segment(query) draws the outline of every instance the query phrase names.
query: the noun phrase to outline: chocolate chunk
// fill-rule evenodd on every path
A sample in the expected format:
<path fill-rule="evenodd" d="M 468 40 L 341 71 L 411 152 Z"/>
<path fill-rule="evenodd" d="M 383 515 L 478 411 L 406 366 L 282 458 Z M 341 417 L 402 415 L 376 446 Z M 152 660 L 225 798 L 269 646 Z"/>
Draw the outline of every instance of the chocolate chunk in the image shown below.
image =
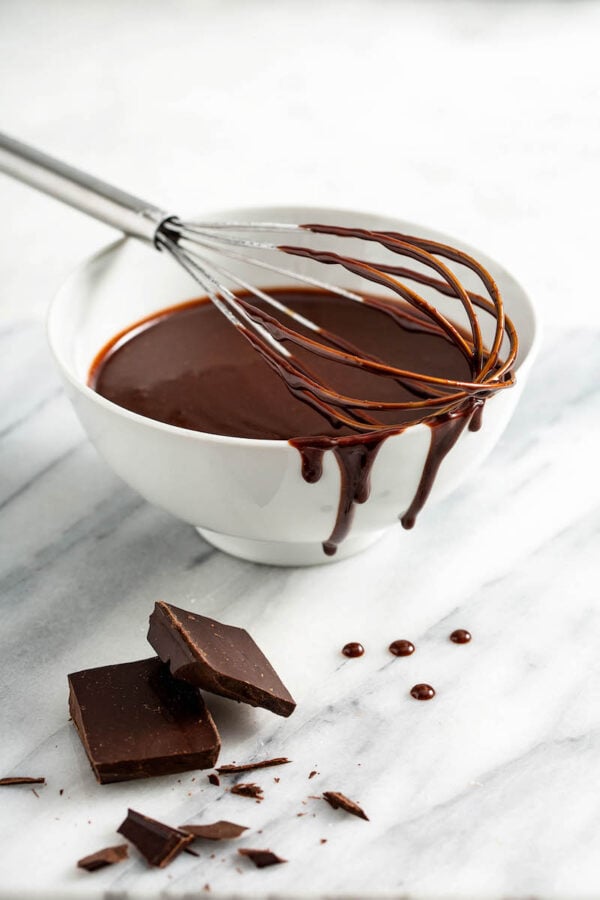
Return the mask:
<path fill-rule="evenodd" d="M 81 859 L 77 862 L 77 866 L 91 872 L 122 861 L 128 857 L 128 844 L 119 845 L 108 847 L 87 856 Z"/>
<path fill-rule="evenodd" d="M 319 774 L 316 770 L 312 770 L 309 774 L 308 778 L 309 780 L 316 776 L 318 774 Z"/>
<path fill-rule="evenodd" d="M 45 777 L 37 777 L 16 776 L 12 777 L 0 778 L 0 786 L 22 785 L 41 784 L 45 784 L 46 782 Z"/>
<path fill-rule="evenodd" d="M 97 779 L 101 784 L 211 767 L 215 764 L 220 747 L 218 732 L 199 692 L 195 689 L 174 679 L 158 658 L 144 660 L 86 670 L 69 675 L 70 693 L 69 704 L 71 714 Z"/>
<path fill-rule="evenodd" d="M 332 792 L 328 791 L 323 793 L 324 798 L 332 808 L 336 809 L 340 808 L 349 813 L 365 820 L 369 821 L 368 817 L 359 805 L 339 792 Z"/>
<path fill-rule="evenodd" d="M 150 865 L 163 868 L 171 862 L 187 845 L 193 841 L 193 836 L 129 809 L 127 817 L 116 831 L 132 842 Z"/>
<path fill-rule="evenodd" d="M 263 791 L 261 787 L 254 783 L 242 783 L 234 785 L 231 789 L 231 793 L 260 800 L 263 800 Z"/>
<path fill-rule="evenodd" d="M 232 764 L 218 767 L 217 771 L 220 775 L 250 771 L 289 763 L 292 761 L 287 758 L 272 758 L 274 759 L 259 761 L 259 762 L 237 765 Z"/>
<path fill-rule="evenodd" d="M 238 838 L 248 828 L 225 820 L 221 820 L 211 824 L 203 825 L 188 825 L 180 826 L 179 830 L 192 835 L 196 839 L 203 839 L 215 841 L 224 840 L 228 840 Z"/>
<path fill-rule="evenodd" d="M 216 786 L 220 786 L 220 780 L 218 774 L 214 773 L 211 773 L 208 775 L 208 779 L 210 783 Z"/>
<path fill-rule="evenodd" d="M 281 858 L 271 851 L 267 849 L 267 850 L 242 848 L 238 849 L 238 853 L 251 859 L 251 860 L 257 868 L 262 868 L 287 862 L 287 860 Z"/>
<path fill-rule="evenodd" d="M 159 601 L 150 617 L 148 640 L 162 660 L 169 664 L 172 675 L 197 687 L 228 698 L 268 709 L 282 716 L 289 716 L 295 709 L 295 702 L 262 652 L 244 629 L 226 625 L 209 618 L 186 611 Z"/>

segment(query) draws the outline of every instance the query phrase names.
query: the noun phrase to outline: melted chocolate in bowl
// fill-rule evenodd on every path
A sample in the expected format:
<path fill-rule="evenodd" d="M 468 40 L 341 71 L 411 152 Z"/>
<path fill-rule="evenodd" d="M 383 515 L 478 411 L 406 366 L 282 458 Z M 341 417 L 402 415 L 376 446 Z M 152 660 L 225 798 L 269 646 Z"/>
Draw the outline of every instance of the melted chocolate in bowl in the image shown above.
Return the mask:
<path fill-rule="evenodd" d="M 232 437 L 290 441 L 301 453 L 303 477 L 310 483 L 320 480 L 324 450 L 332 449 L 341 468 L 341 492 L 336 524 L 323 550 L 330 556 L 349 531 L 355 502 L 365 502 L 369 494 L 369 474 L 379 447 L 388 436 L 423 418 L 423 409 L 377 412 L 378 419 L 391 427 L 381 433 L 357 433 L 347 426 L 338 426 L 290 391 L 282 378 L 205 297 L 165 310 L 133 326 L 112 340 L 99 354 L 90 370 L 89 385 L 105 398 L 137 414 L 175 426 Z M 411 307 L 391 300 L 400 325 L 382 312 L 317 289 L 299 288 L 270 288 L 270 295 L 381 361 L 403 369 L 467 382 L 472 377 L 469 362 L 453 341 Z M 318 357 L 299 347 L 292 348 L 297 359 L 339 394 L 385 401 L 419 400 L 420 394 L 394 380 Z M 431 446 L 415 500 L 401 518 L 403 525 L 411 528 L 429 493 L 441 461 L 454 444 L 467 423 L 478 428 L 482 400 L 472 400 L 436 417 L 436 408 L 428 410 L 432 433 Z M 306 336 L 313 334 L 298 327 Z"/>

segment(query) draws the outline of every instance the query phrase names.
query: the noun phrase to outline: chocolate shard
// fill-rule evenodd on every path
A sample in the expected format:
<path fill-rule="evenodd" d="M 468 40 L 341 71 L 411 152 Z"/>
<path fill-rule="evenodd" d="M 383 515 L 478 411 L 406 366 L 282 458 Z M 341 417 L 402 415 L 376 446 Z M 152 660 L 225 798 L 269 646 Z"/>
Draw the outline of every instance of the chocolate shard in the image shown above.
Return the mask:
<path fill-rule="evenodd" d="M 254 763 L 250 763 L 237 765 L 233 764 L 221 766 L 217 768 L 217 771 L 220 775 L 244 772 L 259 769 L 291 763 L 291 760 L 287 758 L 272 758 L 274 759 L 259 761 Z"/>
<path fill-rule="evenodd" d="M 220 780 L 218 774 L 214 773 L 211 773 L 208 775 L 208 779 L 210 783 L 216 786 L 220 786 Z"/>
<path fill-rule="evenodd" d="M 286 863 L 286 860 L 278 856 L 270 850 L 243 848 L 238 849 L 239 854 L 249 858 L 257 868 L 262 868 L 278 864 Z"/>
<path fill-rule="evenodd" d="M 0 779 L 0 786 L 22 785 L 41 784 L 47 783 L 45 777 L 12 776 L 14 777 L 5 777 Z"/>
<path fill-rule="evenodd" d="M 173 676 L 208 691 L 233 700 L 268 709 L 277 714 L 287 717 L 294 711 L 296 704 L 267 659 L 248 633 L 243 629 L 220 623 L 213 619 L 192 613 L 158 601 L 150 618 L 148 640 L 164 663 L 168 662 Z"/>
<path fill-rule="evenodd" d="M 261 787 L 254 783 L 242 783 L 234 785 L 231 789 L 231 793 L 234 794 L 256 799 L 261 800 L 263 799 L 263 791 Z"/>
<path fill-rule="evenodd" d="M 145 858 L 149 865 L 164 868 L 193 840 L 193 836 L 130 809 L 127 816 L 117 831 L 129 840 Z"/>
<path fill-rule="evenodd" d="M 191 835 L 196 839 L 204 839 L 213 841 L 228 840 L 234 839 L 240 837 L 244 831 L 248 830 L 246 826 L 242 826 L 225 820 L 221 820 L 211 824 L 201 825 L 188 825 L 180 826 L 179 830 Z"/>
<path fill-rule="evenodd" d="M 128 844 L 119 845 L 108 847 L 87 856 L 81 859 L 77 862 L 77 866 L 90 872 L 115 864 L 122 861 L 128 857 Z"/>
<path fill-rule="evenodd" d="M 157 657 L 149 659 L 86 670 L 69 675 L 70 692 L 69 703 L 71 715 L 98 781 L 103 784 L 113 782 L 214 767 L 220 748 L 219 734 L 198 690 L 174 679 L 167 668 Z"/>
<path fill-rule="evenodd" d="M 336 809 L 340 808 L 349 813 L 365 820 L 369 821 L 368 817 L 360 806 L 356 803 L 348 798 L 343 794 L 339 792 L 334 792 L 328 791 L 323 793 L 324 798 L 332 808 Z"/>

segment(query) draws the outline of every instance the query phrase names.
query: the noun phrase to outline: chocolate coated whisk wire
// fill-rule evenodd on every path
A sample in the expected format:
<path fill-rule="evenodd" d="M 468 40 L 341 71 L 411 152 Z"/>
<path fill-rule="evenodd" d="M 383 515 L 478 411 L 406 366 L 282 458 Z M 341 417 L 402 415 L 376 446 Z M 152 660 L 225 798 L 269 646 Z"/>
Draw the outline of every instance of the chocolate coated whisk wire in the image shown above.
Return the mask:
<path fill-rule="evenodd" d="M 168 221 L 159 239 L 162 246 L 188 268 L 211 298 L 215 290 L 227 306 L 230 319 L 280 375 L 293 392 L 325 414 L 360 431 L 386 430 L 391 427 L 365 415 L 367 411 L 400 410 L 423 410 L 423 418 L 449 410 L 466 401 L 486 397 L 513 384 L 509 373 L 517 355 L 517 337 L 511 322 L 505 318 L 501 296 L 489 273 L 469 255 L 439 243 L 396 233 L 343 228 L 316 224 L 298 225 L 271 223 L 224 223 L 191 225 Z M 412 320 L 423 326 L 425 316 L 431 327 L 454 342 L 469 361 L 473 375 L 472 381 L 441 378 L 394 367 L 360 351 L 239 277 L 221 263 L 211 259 L 211 252 L 255 266 L 378 309 L 398 322 L 407 312 L 393 308 L 393 301 L 367 296 L 237 251 L 241 248 L 304 257 L 323 264 L 339 265 L 359 277 L 390 289 L 421 314 Z M 408 387 L 419 388 L 420 400 L 387 402 L 345 396 L 329 389 L 289 352 L 282 341 L 290 342 L 316 355 L 382 376 L 395 378 Z M 441 279 L 406 267 L 368 261 L 308 247 L 253 240 L 237 236 L 236 232 L 258 231 L 287 234 L 325 234 L 373 242 L 394 253 L 413 258 Z M 417 282 L 444 295 L 456 297 L 467 315 L 471 331 L 468 338 L 433 305 L 403 282 Z M 228 290 L 225 279 L 309 330 L 317 337 L 306 337 Z M 438 256 L 448 258 L 475 271 L 487 292 L 489 299 L 465 289 L 457 276 Z M 489 353 L 484 350 L 477 308 L 495 318 L 494 340 Z M 508 341 L 508 354 L 502 362 L 498 356 L 505 336 Z M 286 360 L 285 366 L 273 356 L 273 352 Z M 237 298 L 237 309 L 231 305 Z"/>
<path fill-rule="evenodd" d="M 397 232 L 316 224 L 182 221 L 159 208 L 0 133 L 0 170 L 170 254 L 198 284 L 218 310 L 235 326 L 285 382 L 290 391 L 334 423 L 344 424 L 359 432 L 383 432 L 393 429 L 370 414 L 376 412 L 411 409 L 419 422 L 484 400 L 491 394 L 509 387 L 514 381 L 512 370 L 519 346 L 514 326 L 505 314 L 502 297 L 490 273 L 467 253 L 438 242 Z M 294 311 L 231 270 L 236 261 L 376 309 L 396 323 L 423 327 L 452 341 L 470 364 L 471 380 L 446 379 L 389 365 Z M 355 367 L 377 376 L 392 378 L 405 386 L 417 399 L 391 403 L 342 395 L 329 387 L 295 356 L 289 345 L 340 364 Z M 311 263 L 342 268 L 359 279 L 384 288 L 397 296 L 383 299 L 338 285 L 274 262 L 277 254 L 306 259 Z M 388 262 L 375 262 L 304 244 L 308 234 L 342 241 L 346 239 L 377 245 L 391 254 L 414 260 L 424 271 Z M 407 282 L 455 299 L 468 322 L 468 330 L 458 326 Z M 487 296 L 466 289 L 448 262 L 467 268 L 477 276 Z M 485 349 L 478 312 L 491 316 L 495 324 L 491 348 Z M 247 299 L 252 297 L 283 318 L 278 318 Z M 310 337 L 288 326 L 282 319 L 305 329 Z M 271 235 L 281 241 L 256 240 L 258 234 Z M 229 284 L 245 291 L 245 296 L 236 295 Z M 288 243 L 293 237 L 302 238 L 298 244 Z"/>

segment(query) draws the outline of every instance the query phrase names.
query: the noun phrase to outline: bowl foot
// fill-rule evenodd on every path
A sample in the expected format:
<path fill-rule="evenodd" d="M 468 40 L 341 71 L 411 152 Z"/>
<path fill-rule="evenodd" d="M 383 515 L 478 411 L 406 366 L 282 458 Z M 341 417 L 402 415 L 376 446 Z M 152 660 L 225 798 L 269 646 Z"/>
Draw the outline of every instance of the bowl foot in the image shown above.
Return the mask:
<path fill-rule="evenodd" d="M 231 555 L 256 563 L 280 566 L 306 566 L 335 563 L 362 551 L 371 545 L 382 536 L 383 532 L 349 537 L 340 545 L 335 556 L 327 556 L 323 551 L 321 542 L 294 543 L 270 541 L 256 541 L 218 533 L 198 527 L 197 530 L 203 539 L 215 547 Z"/>

